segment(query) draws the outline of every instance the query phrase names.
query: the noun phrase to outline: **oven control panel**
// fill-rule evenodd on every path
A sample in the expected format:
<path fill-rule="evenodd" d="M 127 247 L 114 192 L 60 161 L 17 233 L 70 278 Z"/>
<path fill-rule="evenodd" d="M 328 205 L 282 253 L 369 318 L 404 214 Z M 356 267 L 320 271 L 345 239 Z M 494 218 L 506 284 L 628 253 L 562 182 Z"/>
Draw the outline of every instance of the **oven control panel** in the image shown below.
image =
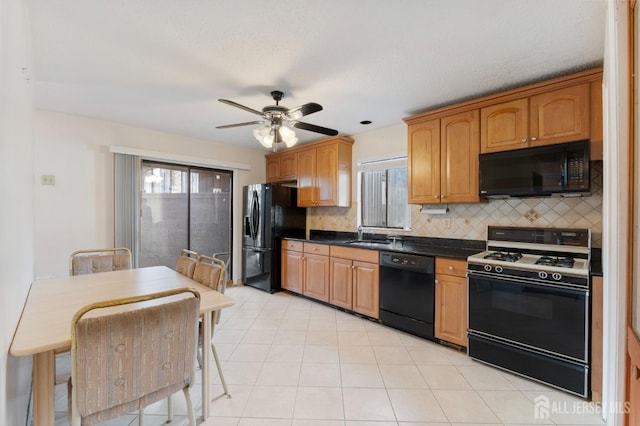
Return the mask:
<path fill-rule="evenodd" d="M 507 280 L 512 278 L 515 281 L 521 281 L 526 280 L 567 286 L 572 287 L 588 288 L 589 284 L 589 277 L 581 276 L 573 276 L 556 272 L 537 271 L 503 267 L 499 265 L 483 264 L 468 262 L 468 269 L 469 273 L 479 273 L 488 278 L 494 277 L 501 280 Z"/>

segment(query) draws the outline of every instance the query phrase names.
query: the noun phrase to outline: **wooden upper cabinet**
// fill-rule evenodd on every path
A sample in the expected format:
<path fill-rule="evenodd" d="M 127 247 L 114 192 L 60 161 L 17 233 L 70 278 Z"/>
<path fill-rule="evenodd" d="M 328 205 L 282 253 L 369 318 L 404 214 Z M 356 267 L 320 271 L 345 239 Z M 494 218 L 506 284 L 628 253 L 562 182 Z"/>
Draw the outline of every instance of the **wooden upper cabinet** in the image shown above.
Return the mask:
<path fill-rule="evenodd" d="M 409 203 L 425 204 L 479 202 L 478 172 L 479 142 L 479 110 L 474 110 L 410 125 L 408 131 L 408 169 Z"/>
<path fill-rule="evenodd" d="M 280 157 L 271 158 L 267 157 L 266 162 L 266 182 L 271 183 L 280 181 Z"/>
<path fill-rule="evenodd" d="M 335 137 L 314 144 L 297 151 L 298 189 L 298 206 L 303 207 L 330 206 L 349 207 L 351 203 L 351 176 L 352 148 L 353 140 L 345 137 Z"/>
<path fill-rule="evenodd" d="M 591 82 L 577 85 L 563 88 L 523 98 L 488 106 L 481 109 L 481 153 L 502 151 L 590 139 L 592 126 L 591 101 Z M 603 134 L 600 128 L 599 135 Z"/>
<path fill-rule="evenodd" d="M 304 207 L 315 206 L 315 201 L 318 197 L 316 193 L 316 149 L 307 149 L 298 152 L 297 157 L 297 169 L 299 170 L 297 183 L 298 193 L 298 206 Z"/>
<path fill-rule="evenodd" d="M 441 179 L 440 187 L 441 193 L 440 198 L 442 203 L 479 202 L 479 153 L 480 149 L 479 130 L 479 110 L 474 110 L 441 118 Z"/>
<path fill-rule="evenodd" d="M 603 160 L 603 90 L 602 79 L 599 79 L 590 83 L 590 122 L 591 126 L 590 145 L 590 159 L 594 161 L 597 160 Z"/>
<path fill-rule="evenodd" d="M 440 193 L 440 120 L 436 119 L 409 126 L 408 133 L 408 199 L 409 203 L 420 204 L 438 202 Z"/>
<path fill-rule="evenodd" d="M 545 145 L 589 139 L 590 135 L 590 83 L 584 83 L 579 85 L 558 89 L 530 97 L 530 140 L 531 146 Z"/>
<path fill-rule="evenodd" d="M 528 146 L 528 131 L 529 127 L 528 98 L 524 98 L 498 104 L 487 107 L 481 109 L 481 153 L 500 151 L 523 148 Z"/>
<path fill-rule="evenodd" d="M 354 141 L 349 138 L 339 136 L 307 144 L 297 148 L 292 148 L 285 151 L 266 155 L 266 172 L 267 182 L 288 182 L 297 181 L 298 195 L 298 206 L 303 207 L 330 206 L 345 207 L 351 206 L 351 181 L 352 145 Z"/>
<path fill-rule="evenodd" d="M 295 181 L 297 178 L 297 156 L 295 152 L 288 152 L 284 153 L 270 154 L 266 156 L 266 182 L 280 182 Z"/>
<path fill-rule="evenodd" d="M 316 206 L 333 206 L 338 205 L 338 156 L 338 144 L 322 146 L 317 148 L 316 161 L 316 184 L 318 188 L 318 197 Z"/>
<path fill-rule="evenodd" d="M 297 157 L 296 153 L 291 153 L 283 155 L 280 159 L 280 179 L 283 181 L 292 181 L 297 179 Z"/>

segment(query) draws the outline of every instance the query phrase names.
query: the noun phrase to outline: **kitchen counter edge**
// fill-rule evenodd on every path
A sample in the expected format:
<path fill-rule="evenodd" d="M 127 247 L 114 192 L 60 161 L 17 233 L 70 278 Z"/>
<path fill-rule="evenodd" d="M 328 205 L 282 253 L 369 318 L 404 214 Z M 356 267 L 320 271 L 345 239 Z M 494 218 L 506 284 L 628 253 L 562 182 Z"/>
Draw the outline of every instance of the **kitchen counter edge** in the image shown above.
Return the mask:
<path fill-rule="evenodd" d="M 387 251 L 401 253 L 442 257 L 466 260 L 471 255 L 484 251 L 484 249 L 451 247 L 432 245 L 421 245 L 411 242 L 411 243 L 400 240 L 392 244 L 383 243 L 374 247 L 370 245 L 361 245 L 357 243 L 346 242 L 350 240 L 312 239 L 307 239 L 284 237 L 283 240 L 287 240 L 303 242 L 347 247 L 379 251 Z"/>

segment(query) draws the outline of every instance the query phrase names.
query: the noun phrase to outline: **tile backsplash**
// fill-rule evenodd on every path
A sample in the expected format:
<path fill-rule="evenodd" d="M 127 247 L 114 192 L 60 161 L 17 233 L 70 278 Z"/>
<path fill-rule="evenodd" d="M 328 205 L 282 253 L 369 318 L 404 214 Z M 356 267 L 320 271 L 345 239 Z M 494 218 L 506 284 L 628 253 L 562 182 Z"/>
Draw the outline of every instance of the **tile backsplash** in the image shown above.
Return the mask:
<path fill-rule="evenodd" d="M 388 233 L 430 237 L 486 240 L 487 225 L 534 227 L 587 228 L 592 230 L 592 247 L 602 247 L 602 162 L 591 162 L 591 183 L 592 195 L 587 197 L 564 198 L 560 197 L 546 198 L 516 198 L 492 200 L 487 202 L 471 204 L 448 204 L 449 212 L 445 215 L 432 215 L 421 213 L 421 205 L 412 205 L 412 229 L 408 231 L 381 230 L 380 233 Z M 307 229 L 355 232 L 357 225 L 357 209 L 355 200 L 351 207 L 320 207 L 307 209 Z M 445 219 L 450 219 L 450 228 L 445 228 Z"/>

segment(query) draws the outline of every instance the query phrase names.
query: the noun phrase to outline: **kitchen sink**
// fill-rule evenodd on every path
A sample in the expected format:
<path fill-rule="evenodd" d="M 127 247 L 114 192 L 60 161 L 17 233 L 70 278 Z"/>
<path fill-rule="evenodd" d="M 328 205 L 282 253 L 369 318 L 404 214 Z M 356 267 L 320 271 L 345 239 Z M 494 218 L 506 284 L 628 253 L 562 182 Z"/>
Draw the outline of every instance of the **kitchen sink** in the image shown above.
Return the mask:
<path fill-rule="evenodd" d="M 344 243 L 360 246 L 374 247 L 381 246 L 388 246 L 392 244 L 392 241 L 384 240 L 349 240 Z"/>

